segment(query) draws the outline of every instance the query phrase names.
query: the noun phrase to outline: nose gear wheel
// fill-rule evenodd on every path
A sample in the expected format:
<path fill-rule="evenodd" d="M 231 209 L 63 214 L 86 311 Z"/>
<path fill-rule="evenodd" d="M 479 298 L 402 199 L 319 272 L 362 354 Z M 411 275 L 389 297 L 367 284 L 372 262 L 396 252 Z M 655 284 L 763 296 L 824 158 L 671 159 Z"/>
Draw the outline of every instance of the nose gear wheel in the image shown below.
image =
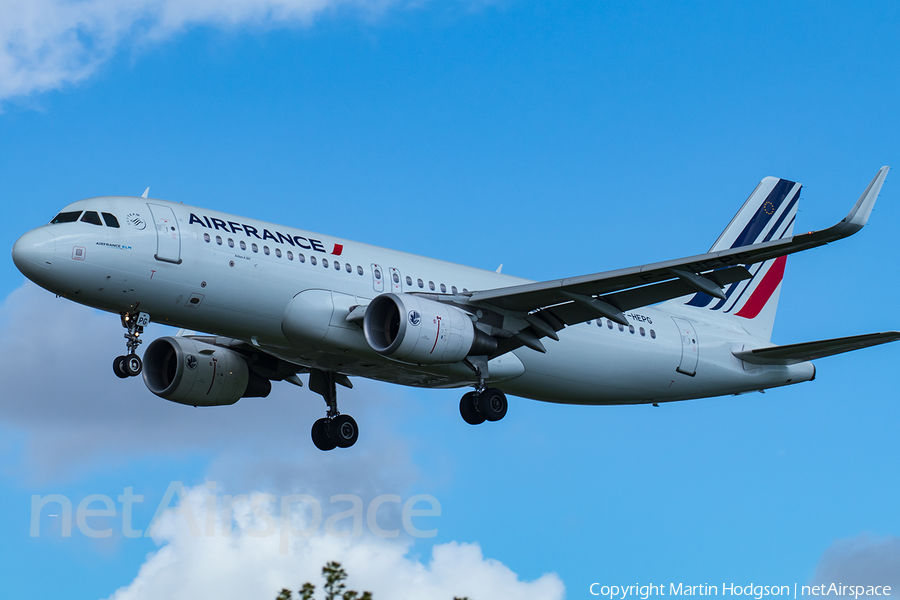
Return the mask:
<path fill-rule="evenodd" d="M 141 358 L 136 353 L 138 346 L 144 342 L 140 338 L 145 326 L 149 325 L 150 319 L 149 313 L 124 313 L 120 314 L 122 326 L 127 330 L 125 334 L 127 354 L 114 358 L 113 369 L 115 374 L 120 378 L 126 378 L 140 375 L 143 367 Z"/>

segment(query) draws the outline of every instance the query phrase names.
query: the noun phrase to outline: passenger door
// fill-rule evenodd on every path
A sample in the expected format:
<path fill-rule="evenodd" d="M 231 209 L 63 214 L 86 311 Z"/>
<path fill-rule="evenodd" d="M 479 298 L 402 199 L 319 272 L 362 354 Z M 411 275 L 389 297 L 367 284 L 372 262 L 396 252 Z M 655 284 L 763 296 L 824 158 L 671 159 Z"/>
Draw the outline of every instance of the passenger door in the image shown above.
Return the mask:
<path fill-rule="evenodd" d="M 695 375 L 699 357 L 699 347 L 696 329 L 691 322 L 682 318 L 672 317 L 678 329 L 682 344 L 682 351 L 680 364 L 675 370 L 679 372 L 691 376 Z"/>
<path fill-rule="evenodd" d="M 178 223 L 173 211 L 169 206 L 147 203 L 152 215 L 157 233 L 157 250 L 155 256 L 156 260 L 178 264 L 182 262 L 180 257 L 181 243 Z"/>

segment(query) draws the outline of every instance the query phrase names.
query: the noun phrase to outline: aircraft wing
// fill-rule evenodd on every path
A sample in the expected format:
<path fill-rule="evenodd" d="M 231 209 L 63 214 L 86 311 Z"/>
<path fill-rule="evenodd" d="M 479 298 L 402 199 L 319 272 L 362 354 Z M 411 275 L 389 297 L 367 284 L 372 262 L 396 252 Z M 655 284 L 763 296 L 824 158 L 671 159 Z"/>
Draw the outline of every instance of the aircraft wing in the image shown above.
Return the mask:
<path fill-rule="evenodd" d="M 868 334 L 810 342 L 762 348 L 746 351 L 732 352 L 735 356 L 748 363 L 767 365 L 790 365 L 890 342 L 900 340 L 900 332 L 896 331 L 885 332 Z"/>
<path fill-rule="evenodd" d="M 563 324 L 573 324 L 601 316 L 624 324 L 624 311 L 697 292 L 703 292 L 723 299 L 722 286 L 751 277 L 743 266 L 818 247 L 854 234 L 865 226 L 889 169 L 886 165 L 880 169 L 847 216 L 834 226 L 821 230 L 756 244 L 727 249 L 694 256 L 594 274 L 472 292 L 467 304 L 489 305 L 505 311 L 530 314 L 551 312 L 556 319 L 548 318 L 555 331 L 561 329 Z"/>

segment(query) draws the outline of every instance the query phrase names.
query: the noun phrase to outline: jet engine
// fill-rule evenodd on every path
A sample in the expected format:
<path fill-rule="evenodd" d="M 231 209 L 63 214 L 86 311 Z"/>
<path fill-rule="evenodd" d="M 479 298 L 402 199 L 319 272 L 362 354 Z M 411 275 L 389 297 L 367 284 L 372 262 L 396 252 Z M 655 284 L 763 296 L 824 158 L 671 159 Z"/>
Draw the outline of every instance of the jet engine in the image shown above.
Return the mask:
<path fill-rule="evenodd" d="M 235 351 L 183 337 L 163 337 L 155 340 L 147 347 L 144 356 L 143 379 L 150 392 L 170 401 L 195 406 L 216 406 L 233 404 L 243 397 L 266 397 L 271 390 L 271 381 L 251 372 L 245 359 Z"/>
<path fill-rule="evenodd" d="M 475 327 L 470 316 L 459 308 L 412 295 L 387 293 L 375 297 L 366 308 L 363 325 L 366 341 L 373 350 L 392 359 L 413 364 L 445 364 L 458 362 L 470 355 L 489 355 L 497 348 L 497 341 Z"/>

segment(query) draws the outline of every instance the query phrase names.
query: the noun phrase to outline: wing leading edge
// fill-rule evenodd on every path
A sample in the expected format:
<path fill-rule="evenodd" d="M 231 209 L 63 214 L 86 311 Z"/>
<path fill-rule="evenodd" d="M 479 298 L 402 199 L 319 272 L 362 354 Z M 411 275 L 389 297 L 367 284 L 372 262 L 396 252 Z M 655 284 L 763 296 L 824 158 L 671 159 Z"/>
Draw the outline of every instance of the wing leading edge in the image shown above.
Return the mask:
<path fill-rule="evenodd" d="M 587 275 L 473 292 L 467 299 L 467 304 L 488 305 L 507 311 L 532 314 L 550 311 L 561 323 L 553 325 L 558 331 L 563 323 L 569 325 L 602 316 L 621 322 L 625 319 L 621 312 L 700 291 L 714 296 L 724 285 L 748 278 L 749 273 L 744 266 L 817 247 L 845 238 L 858 232 L 866 224 L 890 167 L 885 166 L 880 169 L 846 217 L 834 226 L 821 230 L 756 244 L 710 252 L 695 256 Z"/>
<path fill-rule="evenodd" d="M 722 299 L 724 287 L 753 277 L 744 265 L 751 265 L 827 244 L 857 233 L 866 223 L 889 170 L 885 165 L 877 173 L 845 218 L 835 225 L 818 231 L 772 239 L 758 243 L 725 248 L 718 242 L 705 254 L 594 274 L 451 295 L 420 293 L 416 295 L 451 304 L 468 311 L 481 310 L 478 327 L 499 341 L 494 357 L 524 346 L 546 353 L 540 338 L 559 339 L 556 333 L 566 327 L 602 316 L 627 326 L 626 311 L 698 292 Z"/>
<path fill-rule="evenodd" d="M 601 296 L 652 284 L 681 281 L 689 287 L 686 292 L 684 286 L 673 286 L 669 293 L 646 294 L 646 300 L 638 295 L 634 301 L 639 302 L 627 308 L 634 308 L 697 291 L 696 281 L 685 277 L 678 271 L 687 271 L 700 278 L 716 282 L 714 272 L 718 269 L 752 264 L 824 245 L 855 234 L 865 225 L 881 189 L 890 167 L 886 166 L 881 168 L 846 217 L 836 225 L 825 229 L 762 243 L 706 253 L 694 256 L 594 274 L 474 292 L 469 299 L 472 303 L 486 302 L 508 310 L 531 311 L 571 301 L 563 292 L 588 296 Z"/>

